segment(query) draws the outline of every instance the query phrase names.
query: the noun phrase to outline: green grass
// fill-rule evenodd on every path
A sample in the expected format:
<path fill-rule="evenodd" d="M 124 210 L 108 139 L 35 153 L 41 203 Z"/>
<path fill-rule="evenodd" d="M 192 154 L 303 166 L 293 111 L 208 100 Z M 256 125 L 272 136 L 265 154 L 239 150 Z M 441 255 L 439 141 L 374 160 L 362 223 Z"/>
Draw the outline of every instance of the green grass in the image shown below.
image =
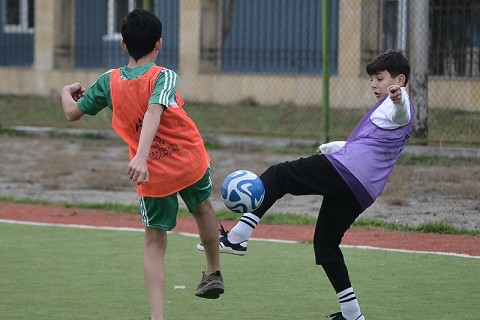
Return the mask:
<path fill-rule="evenodd" d="M 147 319 L 148 309 L 142 271 L 143 234 L 139 232 L 96 230 L 43 226 L 34 226 L 0 223 L 2 274 L 0 313 L 4 319 L 126 319 Z M 211 301 L 194 297 L 194 290 L 200 278 L 204 262 L 204 255 L 195 249 L 197 238 L 170 233 L 166 261 L 167 274 L 166 291 L 166 319 L 199 319 L 224 320 L 235 314 L 235 319 L 324 319 L 328 314 L 338 311 L 336 297 L 321 268 L 314 264 L 313 251 L 311 244 L 285 244 L 250 240 L 248 256 L 242 257 L 222 255 L 222 267 L 227 292 L 218 300 Z M 480 298 L 478 271 L 479 260 L 459 257 L 343 248 L 357 296 L 367 319 L 436 319 L 478 319 L 478 310 L 474 307 Z M 186 289 L 174 289 L 183 285 Z"/>
<path fill-rule="evenodd" d="M 301 107 L 292 105 L 282 106 L 261 105 L 248 103 L 232 105 L 225 105 L 187 102 L 185 109 L 190 116 L 196 123 L 203 134 L 225 134 L 253 136 L 284 137 L 294 139 L 311 139 L 319 141 L 325 140 L 322 116 L 323 112 L 321 106 Z M 66 121 L 61 107 L 59 98 L 46 97 L 0 95 L 0 128 L 18 125 L 47 126 L 63 128 L 110 129 L 111 113 L 108 109 L 101 112 L 96 116 L 73 123 Z M 419 139 L 412 139 L 411 144 L 453 145 L 464 146 L 480 146 L 480 112 L 471 112 L 430 108 L 428 118 L 429 137 L 426 141 Z M 330 140 L 345 140 L 367 109 L 349 109 L 339 108 L 330 110 Z"/>
<path fill-rule="evenodd" d="M 0 127 L 6 127 L 16 125 L 46 126 L 64 128 L 106 129 L 110 128 L 110 113 L 107 109 L 103 111 L 95 117 L 89 117 L 88 121 L 68 122 L 65 118 L 59 98 L 26 96 L 4 96 L 0 95 Z"/>
<path fill-rule="evenodd" d="M 451 158 L 435 156 L 421 155 L 413 155 L 404 153 L 400 157 L 399 162 L 398 160 L 397 165 L 416 165 L 435 166 L 433 165 L 442 166 L 459 166 L 476 165 L 480 164 L 480 158 L 462 158 L 464 157 Z"/>
<path fill-rule="evenodd" d="M 467 235 L 480 236 L 480 231 L 470 230 L 465 230 L 456 228 L 446 223 L 442 222 L 434 222 L 421 224 L 415 227 L 399 224 L 393 223 L 389 223 L 375 219 L 367 218 L 360 218 L 351 226 L 355 227 L 374 228 L 388 230 L 392 231 L 415 232 L 427 233 L 446 234 L 461 235 L 459 234 Z"/>

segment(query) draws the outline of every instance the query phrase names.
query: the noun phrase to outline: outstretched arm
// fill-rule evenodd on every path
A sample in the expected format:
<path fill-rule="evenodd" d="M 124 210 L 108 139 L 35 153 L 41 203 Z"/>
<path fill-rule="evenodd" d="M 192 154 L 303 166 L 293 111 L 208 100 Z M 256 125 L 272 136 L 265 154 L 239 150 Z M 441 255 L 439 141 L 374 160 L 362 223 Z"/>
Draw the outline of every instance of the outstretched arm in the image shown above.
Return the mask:
<path fill-rule="evenodd" d="M 68 121 L 77 121 L 85 114 L 78 108 L 77 101 L 85 94 L 86 90 L 80 83 L 72 83 L 74 84 L 67 85 L 62 88 L 60 93 L 62 104 L 63 109 L 66 117 Z"/>
<path fill-rule="evenodd" d="M 392 115 L 392 122 L 400 125 L 404 125 L 409 122 L 411 117 L 410 112 L 410 107 L 408 95 L 405 90 L 406 89 L 396 85 L 394 85 L 388 88 L 390 98 L 394 104 L 394 111 Z"/>
<path fill-rule="evenodd" d="M 147 165 L 148 156 L 156 133 L 160 123 L 161 115 L 163 112 L 163 106 L 159 104 L 150 104 L 145 114 L 143 119 L 138 148 L 136 154 L 132 159 L 129 164 L 127 172 L 131 180 L 138 184 L 144 184 L 148 182 L 149 176 Z"/>
<path fill-rule="evenodd" d="M 335 152 L 342 148 L 346 143 L 346 141 L 335 141 L 323 144 L 322 144 L 319 146 L 316 152 L 318 154 L 326 154 Z"/>
<path fill-rule="evenodd" d="M 411 119 L 410 106 L 410 101 L 407 93 L 404 87 L 401 87 L 397 85 L 393 85 L 388 88 L 389 97 L 371 114 L 370 118 L 373 123 L 379 127 L 385 129 L 395 129 L 408 124 Z"/>

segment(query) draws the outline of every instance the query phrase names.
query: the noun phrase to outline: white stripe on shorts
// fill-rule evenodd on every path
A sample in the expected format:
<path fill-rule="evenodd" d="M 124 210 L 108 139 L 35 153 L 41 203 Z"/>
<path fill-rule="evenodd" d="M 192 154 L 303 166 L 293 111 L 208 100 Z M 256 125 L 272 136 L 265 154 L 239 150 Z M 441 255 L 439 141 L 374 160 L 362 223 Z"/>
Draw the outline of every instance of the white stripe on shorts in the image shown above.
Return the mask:
<path fill-rule="evenodd" d="M 144 198 L 143 196 L 139 196 L 140 212 L 142 221 L 144 225 L 144 226 L 149 227 L 148 217 L 147 215 L 147 211 L 145 205 Z"/>

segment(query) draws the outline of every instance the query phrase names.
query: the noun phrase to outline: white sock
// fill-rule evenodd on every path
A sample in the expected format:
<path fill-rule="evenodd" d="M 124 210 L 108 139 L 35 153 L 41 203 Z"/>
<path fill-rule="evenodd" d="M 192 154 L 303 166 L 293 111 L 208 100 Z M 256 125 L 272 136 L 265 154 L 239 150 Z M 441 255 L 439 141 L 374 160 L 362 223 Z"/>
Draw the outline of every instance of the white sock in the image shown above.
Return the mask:
<path fill-rule="evenodd" d="M 260 221 L 260 218 L 251 213 L 247 213 L 242 215 L 241 219 L 239 221 L 229 233 L 228 236 L 228 240 L 232 243 L 239 243 L 248 240 L 251 236 L 255 228 Z"/>
<path fill-rule="evenodd" d="M 340 307 L 343 317 L 347 320 L 363 320 L 365 319 L 361 312 L 358 301 L 355 295 L 352 287 L 344 290 L 336 294 L 339 300 Z"/>

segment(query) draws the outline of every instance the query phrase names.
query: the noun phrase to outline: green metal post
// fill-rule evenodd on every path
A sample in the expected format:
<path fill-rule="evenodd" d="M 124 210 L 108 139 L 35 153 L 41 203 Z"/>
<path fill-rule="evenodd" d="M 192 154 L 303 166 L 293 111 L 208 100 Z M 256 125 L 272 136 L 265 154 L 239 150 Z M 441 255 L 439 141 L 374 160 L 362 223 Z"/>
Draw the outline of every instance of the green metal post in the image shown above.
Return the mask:
<path fill-rule="evenodd" d="M 152 11 L 151 1 L 149 0 L 143 0 L 143 9 L 147 10 Z"/>
<path fill-rule="evenodd" d="M 328 142 L 330 141 L 330 116 L 329 93 L 330 63 L 329 53 L 330 51 L 330 29 L 331 31 L 330 22 L 330 0 L 323 0 L 322 9 L 322 62 L 323 78 L 322 93 L 323 107 L 324 129 L 325 141 Z"/>

